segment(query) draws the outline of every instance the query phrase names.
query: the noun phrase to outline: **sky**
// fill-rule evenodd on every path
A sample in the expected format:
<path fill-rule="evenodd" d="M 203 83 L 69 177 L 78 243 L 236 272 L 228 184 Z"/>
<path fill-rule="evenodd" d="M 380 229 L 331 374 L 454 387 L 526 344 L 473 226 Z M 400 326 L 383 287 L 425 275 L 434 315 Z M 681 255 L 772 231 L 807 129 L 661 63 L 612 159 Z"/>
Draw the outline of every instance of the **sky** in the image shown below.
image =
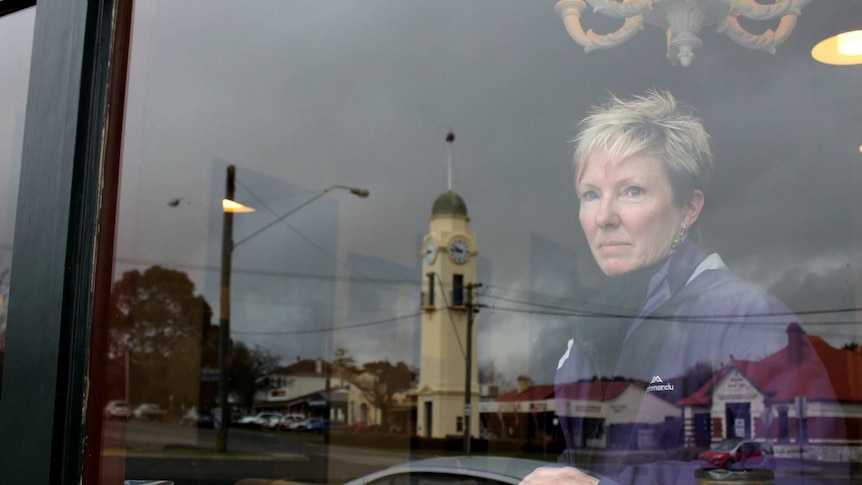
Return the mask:
<path fill-rule="evenodd" d="M 447 189 L 447 130 L 454 128 L 452 188 L 465 199 L 484 266 L 479 326 L 479 361 L 494 360 L 504 373 L 547 381 L 566 342 L 558 337 L 570 320 L 548 310 L 572 312 L 601 285 L 601 276 L 588 254 L 578 222 L 571 159 L 576 125 L 589 109 L 612 93 L 621 95 L 665 88 L 696 108 L 712 138 L 716 171 L 701 220 L 704 248 L 720 252 L 732 270 L 779 296 L 809 324 L 809 330 L 837 345 L 862 339 L 855 313 L 823 313 L 827 310 L 855 308 L 860 270 L 858 192 L 862 114 L 862 68 L 821 66 L 807 55 L 831 2 L 811 2 L 788 40 L 773 54 L 745 49 L 707 25 L 701 32 L 703 43 L 690 67 L 673 66 L 665 57 L 665 34 L 652 24 L 620 47 L 587 53 L 568 36 L 552 1 L 494 0 L 374 1 L 255 1 L 251 7 L 218 0 L 153 1 L 136 3 L 125 129 L 116 273 L 157 263 L 186 271 L 213 307 L 217 309 L 221 217 L 217 205 L 223 193 L 225 164 L 237 165 L 238 197 L 260 208 L 254 215 L 236 217 L 236 241 L 330 186 L 341 184 L 370 189 L 367 200 L 335 190 L 257 236 L 235 250 L 232 313 L 233 337 L 270 349 L 284 358 L 330 356 L 334 348 L 345 347 L 362 362 L 384 358 L 416 363 L 420 238 L 427 232 L 432 202 Z M 587 14 L 585 24 L 608 26 L 604 20 Z"/>

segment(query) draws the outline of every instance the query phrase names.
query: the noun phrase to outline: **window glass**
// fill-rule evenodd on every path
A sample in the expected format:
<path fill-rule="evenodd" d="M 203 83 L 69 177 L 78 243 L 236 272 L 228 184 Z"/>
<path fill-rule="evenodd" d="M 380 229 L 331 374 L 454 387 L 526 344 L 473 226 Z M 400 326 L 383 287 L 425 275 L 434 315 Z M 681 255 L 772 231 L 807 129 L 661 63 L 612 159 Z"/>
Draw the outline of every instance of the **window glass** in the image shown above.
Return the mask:
<path fill-rule="evenodd" d="M 424 473 L 409 473 L 401 474 L 371 482 L 371 485 L 443 485 L 447 484 L 474 485 L 502 485 L 507 483 L 493 480 L 462 475 L 455 473 L 448 474 L 440 473 L 422 472 Z"/>
<path fill-rule="evenodd" d="M 20 171 L 25 109 L 26 103 L 35 8 L 31 8 L 17 13 L 0 18 L 0 42 L 4 47 L 0 51 L 0 124 L 0 385 L 2 385 L 2 372 L 5 349 L 6 322 L 10 284 L 10 273 L 13 254 L 12 248 Z"/>
<path fill-rule="evenodd" d="M 850 463 L 861 461 L 862 371 L 858 314 L 860 113 L 859 66 L 827 66 L 810 59 L 812 42 L 830 25 L 828 2 L 809 2 L 775 54 L 749 49 L 716 31 L 718 18 L 701 29 L 693 58 L 686 53 L 683 36 L 671 38 L 671 63 L 665 30 L 648 22 L 641 31 L 585 10 L 579 20 L 600 35 L 622 28 L 634 39 L 587 52 L 577 44 L 577 2 L 546 3 L 509 0 L 421 2 L 256 2 L 238 9 L 235 1 L 153 1 L 136 3 L 128 86 L 106 379 L 103 454 L 109 479 L 156 479 L 187 483 L 236 483 L 249 479 L 344 483 L 396 464 L 437 455 L 506 455 L 515 478 L 558 458 L 583 471 L 620 480 L 696 483 L 698 469 L 756 467 L 777 481 L 813 478 L 811 469 L 840 480 L 850 478 Z M 783 37 L 794 20 L 723 20 L 725 30 L 748 29 Z M 743 440 L 771 443 L 775 454 L 742 464 L 731 450 Z"/>

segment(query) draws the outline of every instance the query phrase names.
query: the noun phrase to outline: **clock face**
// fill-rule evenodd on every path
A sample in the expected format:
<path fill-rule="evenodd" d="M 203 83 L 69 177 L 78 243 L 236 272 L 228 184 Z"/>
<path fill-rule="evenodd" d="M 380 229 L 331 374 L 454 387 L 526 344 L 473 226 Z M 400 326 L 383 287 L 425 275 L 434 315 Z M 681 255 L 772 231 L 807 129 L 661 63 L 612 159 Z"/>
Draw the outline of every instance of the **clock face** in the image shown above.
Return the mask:
<path fill-rule="evenodd" d="M 427 264 L 431 264 L 435 261 L 437 252 L 437 248 L 435 240 L 433 238 L 429 238 L 426 242 L 424 247 L 423 254 L 425 260 Z"/>
<path fill-rule="evenodd" d="M 465 238 L 457 237 L 450 241 L 448 248 L 449 255 L 453 262 L 460 264 L 467 262 L 471 256 L 471 252 L 469 243 Z"/>

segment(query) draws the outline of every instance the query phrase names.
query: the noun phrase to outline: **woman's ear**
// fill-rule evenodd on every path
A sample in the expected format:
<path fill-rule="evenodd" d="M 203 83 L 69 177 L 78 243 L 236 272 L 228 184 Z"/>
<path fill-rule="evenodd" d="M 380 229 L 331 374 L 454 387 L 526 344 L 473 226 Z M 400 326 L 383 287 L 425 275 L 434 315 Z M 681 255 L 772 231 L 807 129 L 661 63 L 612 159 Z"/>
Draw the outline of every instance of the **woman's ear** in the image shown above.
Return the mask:
<path fill-rule="evenodd" d="M 684 210 L 683 223 L 686 227 L 690 227 L 695 223 L 699 216 L 703 207 L 704 201 L 704 193 L 700 190 L 694 190 L 688 201 L 683 208 Z"/>

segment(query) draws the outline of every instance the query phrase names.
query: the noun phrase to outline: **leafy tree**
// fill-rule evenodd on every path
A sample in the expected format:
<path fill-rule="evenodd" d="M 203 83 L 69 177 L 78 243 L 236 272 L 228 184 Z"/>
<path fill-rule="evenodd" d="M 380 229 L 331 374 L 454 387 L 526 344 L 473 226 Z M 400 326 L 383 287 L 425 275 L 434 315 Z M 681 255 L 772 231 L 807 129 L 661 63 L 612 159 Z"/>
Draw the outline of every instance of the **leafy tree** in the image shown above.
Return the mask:
<path fill-rule="evenodd" d="M 367 400 L 381 412 L 381 417 L 384 424 L 389 424 L 389 413 L 394 403 L 395 394 L 406 391 L 414 384 L 415 374 L 403 361 L 393 365 L 387 360 L 364 363 L 361 373 L 354 377 L 350 378 L 352 384 L 359 389 Z"/>
<path fill-rule="evenodd" d="M 128 367 L 130 386 L 130 399 L 133 403 L 152 402 L 167 405 L 171 396 L 179 403 L 199 403 L 202 360 L 205 348 L 205 335 L 209 330 L 212 310 L 203 297 L 195 294 L 195 286 L 186 273 L 157 266 L 146 269 L 143 273 L 137 270 L 127 271 L 113 286 L 111 296 L 111 326 L 109 332 L 109 357 L 115 366 Z"/>
<path fill-rule="evenodd" d="M 233 346 L 231 352 L 231 359 L 229 365 L 229 390 L 240 398 L 240 405 L 248 409 L 252 407 L 255 393 L 259 391 L 268 390 L 274 387 L 268 377 L 279 366 L 280 357 L 265 348 L 258 346 L 249 347 L 244 342 L 236 342 Z"/>

